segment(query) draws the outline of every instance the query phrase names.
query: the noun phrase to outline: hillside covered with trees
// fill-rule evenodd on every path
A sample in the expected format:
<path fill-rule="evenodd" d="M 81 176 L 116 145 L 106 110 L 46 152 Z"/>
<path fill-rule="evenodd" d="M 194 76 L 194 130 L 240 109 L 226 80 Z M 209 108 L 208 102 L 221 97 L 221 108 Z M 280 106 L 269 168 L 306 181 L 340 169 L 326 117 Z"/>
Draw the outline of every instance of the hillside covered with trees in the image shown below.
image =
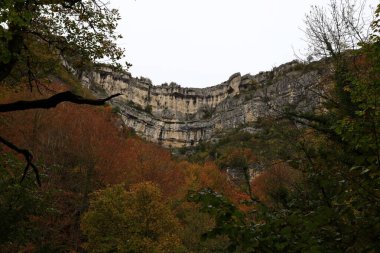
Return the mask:
<path fill-rule="evenodd" d="M 379 252 L 380 228 L 380 4 L 376 9 L 369 33 L 365 35 L 359 7 L 349 1 L 332 1 L 328 10 L 314 6 L 305 19 L 305 34 L 310 46 L 310 58 L 318 61 L 302 64 L 303 68 L 318 67 L 331 68 L 331 76 L 322 83 L 326 92 L 320 95 L 324 101 L 321 110 L 301 113 L 285 107 L 276 118 L 260 118 L 253 127 L 259 130 L 252 133 L 232 129 L 222 132 L 217 142 L 202 143 L 195 147 L 170 150 L 145 141 L 123 125 L 116 109 L 106 103 L 119 94 L 97 99 L 78 80 L 81 71 L 96 69 L 106 57 L 114 70 L 123 69 L 118 62 L 124 51 L 114 42 L 119 36 L 115 31 L 119 18 L 118 11 L 98 0 L 5 0 L 0 3 L 0 252 L 347 252 Z M 236 181 L 226 172 L 231 169 L 239 170 L 243 176 Z"/>

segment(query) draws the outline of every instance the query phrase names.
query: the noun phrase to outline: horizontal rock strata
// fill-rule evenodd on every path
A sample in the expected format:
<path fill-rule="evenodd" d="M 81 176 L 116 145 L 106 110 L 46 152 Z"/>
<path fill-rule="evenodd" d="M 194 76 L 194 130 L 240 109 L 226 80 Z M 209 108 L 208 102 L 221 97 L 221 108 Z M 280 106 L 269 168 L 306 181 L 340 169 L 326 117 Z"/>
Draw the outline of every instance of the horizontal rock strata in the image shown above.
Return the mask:
<path fill-rule="evenodd" d="M 154 86 L 148 78 L 134 78 L 128 73 L 118 73 L 106 68 L 82 76 L 82 83 L 99 95 L 108 95 L 116 93 L 124 94 L 112 102 L 118 109 L 125 125 L 134 129 L 141 136 L 150 141 L 157 142 L 169 147 L 178 147 L 195 145 L 202 141 L 210 140 L 212 136 L 224 129 L 233 128 L 249 123 L 255 122 L 258 118 L 268 116 L 275 116 L 285 108 L 290 107 L 300 110 L 313 110 L 321 103 L 320 96 L 316 95 L 320 90 L 319 84 L 326 73 L 320 70 L 314 69 L 305 70 L 300 63 L 293 61 L 267 72 L 261 72 L 256 75 L 242 75 L 238 72 L 221 84 L 206 88 L 184 88 L 174 83 Z"/>

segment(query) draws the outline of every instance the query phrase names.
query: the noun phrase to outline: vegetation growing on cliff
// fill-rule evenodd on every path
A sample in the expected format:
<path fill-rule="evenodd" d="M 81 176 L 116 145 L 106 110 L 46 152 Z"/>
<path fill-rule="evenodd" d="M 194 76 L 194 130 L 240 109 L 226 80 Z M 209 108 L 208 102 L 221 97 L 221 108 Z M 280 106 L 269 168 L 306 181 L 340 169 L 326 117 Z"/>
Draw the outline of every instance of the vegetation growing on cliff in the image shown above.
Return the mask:
<path fill-rule="evenodd" d="M 307 18 L 310 31 L 315 33 L 311 39 L 317 39 L 316 52 L 329 55 L 334 64 L 334 86 L 325 102 L 326 112 L 302 114 L 290 111 L 284 111 L 282 120 L 266 120 L 262 122 L 264 131 L 251 140 L 263 153 L 255 152 L 259 160 L 281 163 L 298 172 L 284 187 L 276 187 L 262 188 L 263 176 L 276 179 L 276 170 L 268 170 L 252 181 L 253 195 L 252 202 L 256 210 L 252 217 L 249 213 L 240 212 L 233 204 L 212 190 L 207 190 L 189 195 L 191 200 L 202 204 L 202 210 L 215 215 L 217 226 L 206 235 L 211 238 L 216 235 L 227 235 L 231 242 L 228 250 L 242 252 L 378 252 L 380 218 L 378 212 L 380 205 L 380 173 L 380 146 L 378 141 L 380 120 L 379 46 L 378 21 L 373 22 L 373 32 L 371 41 L 360 41 L 358 50 L 351 52 L 345 51 L 345 39 L 339 33 L 351 28 L 352 16 L 340 16 L 350 14 L 352 6 L 340 6 L 332 1 L 331 14 L 316 6 Z M 338 23 L 327 22 L 329 13 Z M 376 12 L 377 21 L 380 11 L 379 6 Z M 344 27 L 330 28 L 337 24 Z"/>
<path fill-rule="evenodd" d="M 380 107 L 380 67 L 379 4 L 370 41 L 358 45 L 358 50 L 348 52 L 329 45 L 332 36 L 322 37 L 331 60 L 334 64 L 334 85 L 325 100 L 326 110 L 304 114 L 288 110 L 282 112 L 281 119 L 263 118 L 252 129 L 249 125 L 225 134 L 214 144 L 204 143 L 192 150 L 183 150 L 184 156 L 173 158 L 170 152 L 157 145 L 142 140 L 123 127 L 110 106 L 95 107 L 61 102 L 53 109 L 30 108 L 0 114 L 0 133 L 27 150 L 20 152 L 5 140 L 0 148 L 0 246 L 2 252 L 345 252 L 379 252 L 380 228 L 380 148 L 379 143 Z M 1 20 L 11 26 L 22 26 L 27 32 L 34 20 L 39 21 L 38 12 L 31 14 L 29 9 L 39 3 L 46 7 L 63 13 L 57 16 L 64 19 L 67 12 L 83 10 L 82 3 L 96 3 L 92 1 L 5 1 L 0 4 Z M 55 78 L 49 82 L 43 78 L 39 80 L 40 91 L 62 94 L 73 88 L 76 79 L 57 65 L 46 66 L 47 73 L 54 67 Z M 20 79 L 28 84 L 23 87 L 0 86 L 0 109 L 11 105 L 12 101 L 26 100 L 39 101 L 46 98 L 35 89 L 31 92 L 27 90 L 29 81 Z M 29 167 L 23 172 L 25 153 L 33 156 L 33 165 L 40 170 L 41 187 L 37 186 Z M 244 171 L 244 183 L 237 187 L 223 171 L 235 167 Z M 3 34 L 9 31 L 0 23 L 0 46 L 9 45 L 11 39 Z M 1 54 L 14 56 L 19 53 L 2 48 Z M 108 18 L 97 13 L 94 17 L 101 20 Z M 257 173 L 252 180 L 249 174 L 252 170 Z M 1 58 L 3 65 L 13 62 Z M 21 51 L 26 58 L 31 51 Z M 43 59 L 50 59 L 54 50 Z M 76 97 L 78 104 L 84 98 Z M 25 20 L 17 18 L 21 13 Z M 23 70 L 30 68 L 20 65 Z"/>

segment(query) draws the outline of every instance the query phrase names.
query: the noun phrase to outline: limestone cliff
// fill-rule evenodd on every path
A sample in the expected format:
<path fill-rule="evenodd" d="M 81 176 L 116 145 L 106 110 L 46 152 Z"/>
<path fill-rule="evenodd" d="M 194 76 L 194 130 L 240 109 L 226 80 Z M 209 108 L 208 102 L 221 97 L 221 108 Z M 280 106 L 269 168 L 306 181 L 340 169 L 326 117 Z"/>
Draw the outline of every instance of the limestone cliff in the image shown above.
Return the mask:
<path fill-rule="evenodd" d="M 216 133 L 224 129 L 231 128 L 254 122 L 260 117 L 271 115 L 275 116 L 280 110 L 290 106 L 299 110 L 313 110 L 319 103 L 320 96 L 316 96 L 321 79 L 327 74 L 323 70 L 310 68 L 305 70 L 302 64 L 293 61 L 276 68 L 268 72 L 261 72 L 256 75 L 242 75 L 238 73 L 233 75 L 226 81 L 218 85 L 205 88 L 184 88 L 174 83 L 153 86 L 149 79 L 132 77 L 129 73 L 115 73 L 111 69 L 103 68 L 97 71 L 82 76 L 82 83 L 99 95 L 107 95 L 115 93 L 122 93 L 123 95 L 111 103 L 118 107 L 123 120 L 126 126 L 131 127 L 141 136 L 150 141 L 158 142 L 166 146 L 178 147 L 195 145 L 201 141 L 208 140 Z"/>

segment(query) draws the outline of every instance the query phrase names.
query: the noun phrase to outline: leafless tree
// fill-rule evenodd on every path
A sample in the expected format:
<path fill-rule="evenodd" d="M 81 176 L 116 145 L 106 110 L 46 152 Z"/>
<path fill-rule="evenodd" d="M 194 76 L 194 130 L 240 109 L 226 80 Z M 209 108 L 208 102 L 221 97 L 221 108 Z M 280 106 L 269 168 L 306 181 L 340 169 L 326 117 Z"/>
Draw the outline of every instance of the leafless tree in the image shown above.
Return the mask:
<path fill-rule="evenodd" d="M 309 55 L 316 58 L 331 57 L 335 58 L 340 56 L 344 51 L 357 49 L 360 43 L 368 42 L 370 29 L 370 19 L 365 14 L 365 10 L 367 5 L 365 0 L 330 0 L 328 7 L 316 6 L 312 6 L 310 11 L 306 16 L 304 21 L 306 26 L 305 30 L 306 40 L 309 46 Z"/>

